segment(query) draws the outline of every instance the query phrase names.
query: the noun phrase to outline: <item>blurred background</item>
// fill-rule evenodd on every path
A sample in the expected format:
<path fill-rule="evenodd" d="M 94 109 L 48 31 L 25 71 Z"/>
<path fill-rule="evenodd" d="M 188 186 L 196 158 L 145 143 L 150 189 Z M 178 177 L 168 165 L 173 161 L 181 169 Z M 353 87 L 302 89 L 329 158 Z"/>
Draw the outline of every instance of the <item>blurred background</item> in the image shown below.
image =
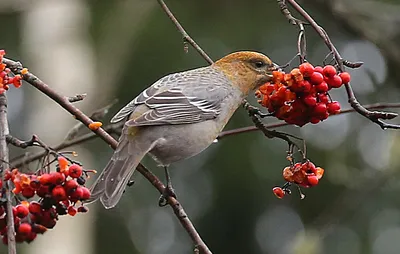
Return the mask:
<path fill-rule="evenodd" d="M 172 179 L 179 199 L 202 237 L 213 253 L 290 254 L 396 254 L 400 248 L 400 210 L 399 133 L 393 129 L 385 131 L 355 113 L 332 117 L 320 124 L 279 129 L 306 139 L 308 147 L 308 157 L 327 171 L 317 188 L 304 190 L 306 198 L 302 201 L 294 188 L 292 196 L 279 201 L 271 192 L 272 187 L 283 184 L 282 170 L 286 165 L 286 144 L 280 140 L 269 140 L 256 131 L 220 140 L 200 155 L 172 166 Z M 205 61 L 191 48 L 185 54 L 180 35 L 155 0 L 34 0 L 0 0 L 1 48 L 7 50 L 7 57 L 20 61 L 54 89 L 66 95 L 87 93 L 89 97 L 75 105 L 88 113 L 106 105 L 116 98 L 120 99 L 105 122 L 121 107 L 159 78 L 170 73 L 206 65 Z M 169 207 L 159 208 L 157 204 L 159 193 L 138 173 L 133 187 L 129 188 L 116 208 L 107 211 L 98 204 L 90 205 L 90 212 L 73 217 L 63 216 L 56 227 L 30 244 L 19 245 L 19 253 L 34 254 L 66 253 L 89 254 L 127 253 L 166 254 L 192 253 L 192 242 Z M 350 70 L 356 95 L 363 104 L 378 102 L 398 102 L 400 94 L 398 82 L 400 63 L 400 0 L 308 0 L 303 2 L 306 9 L 326 30 L 345 59 L 366 62 L 359 70 Z M 274 0 L 235 1 L 231 0 L 209 0 L 197 1 L 171 0 L 167 3 L 190 34 L 214 60 L 234 51 L 251 50 L 263 52 L 280 64 L 288 62 L 296 53 L 297 30 L 281 14 Z M 28 140 L 34 132 L 50 145 L 58 145 L 76 122 L 72 117 L 43 95 L 28 85 L 8 91 L 11 134 Z M 113 152 L 103 141 L 95 140 L 72 148 L 79 153 L 79 159 L 86 167 L 101 170 Z M 307 29 L 308 60 L 320 65 L 328 52 L 325 46 L 311 29 Z M 251 125 L 251 121 L 241 108 L 225 129 L 231 129 Z M 349 108 L 344 89 L 330 93 L 345 108 Z M 163 179 L 163 172 L 147 157 L 143 163 Z M 12 158 L 26 151 L 11 149 Z M 6 253 L 6 248 L 1 246 L 0 253 Z"/>

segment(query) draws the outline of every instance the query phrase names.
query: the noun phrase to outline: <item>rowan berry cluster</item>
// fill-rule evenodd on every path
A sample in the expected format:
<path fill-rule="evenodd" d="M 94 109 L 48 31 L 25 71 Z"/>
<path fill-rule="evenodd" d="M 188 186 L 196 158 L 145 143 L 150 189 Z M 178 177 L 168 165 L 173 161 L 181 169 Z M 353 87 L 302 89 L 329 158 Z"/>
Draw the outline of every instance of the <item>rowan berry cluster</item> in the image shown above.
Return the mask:
<path fill-rule="evenodd" d="M 5 50 L 0 50 L 0 94 L 4 93 L 5 91 L 9 89 L 9 85 L 12 84 L 17 88 L 19 88 L 22 84 L 22 79 L 21 75 L 10 76 L 11 70 L 8 68 L 6 68 L 6 65 L 2 63 L 4 55 L 6 54 Z M 25 67 L 22 71 L 22 73 L 27 73 L 27 69 Z"/>
<path fill-rule="evenodd" d="M 84 170 L 80 165 L 73 163 L 71 165 L 65 157 L 59 156 L 57 160 L 56 172 L 37 174 L 27 174 L 19 172 L 18 169 L 6 170 L 4 174 L 4 181 L 11 181 L 14 186 L 13 192 L 16 196 L 18 204 L 13 207 L 13 215 L 17 242 L 30 242 L 34 240 L 38 234 L 42 234 L 56 225 L 59 216 L 68 214 L 74 217 L 77 212 L 85 213 L 89 210 L 81 203 L 90 198 L 91 194 L 89 189 L 84 186 L 88 172 L 96 172 L 93 170 Z M 7 244 L 7 222 L 6 203 L 3 202 L 0 207 L 0 235 L 2 236 L 3 243 Z M 36 196 L 40 199 L 27 201 Z M 77 204 L 80 200 L 80 205 Z"/>
<path fill-rule="evenodd" d="M 324 173 L 324 169 L 320 167 L 316 167 L 312 162 L 308 161 L 302 163 L 296 163 L 290 166 L 284 168 L 283 173 L 283 178 L 289 183 L 293 183 L 299 186 L 306 188 L 312 187 L 318 185 L 319 181 L 322 177 Z M 273 193 L 279 198 L 283 198 L 288 191 L 284 188 L 278 187 L 273 188 Z"/>
<path fill-rule="evenodd" d="M 256 96 L 261 99 L 258 102 L 263 106 L 267 108 L 269 112 L 279 119 L 285 121 L 290 124 L 294 124 L 300 126 L 310 123 L 316 124 L 328 118 L 329 115 L 339 114 L 340 110 L 340 106 L 339 102 L 331 100 L 328 91 L 334 88 L 338 88 L 350 81 L 350 76 L 346 71 L 338 74 L 336 68 L 330 64 L 324 67 L 318 66 L 314 67 L 309 63 L 303 63 L 297 68 L 292 69 L 290 73 L 286 73 L 278 71 L 273 71 L 273 82 L 262 85 L 256 92 Z"/>

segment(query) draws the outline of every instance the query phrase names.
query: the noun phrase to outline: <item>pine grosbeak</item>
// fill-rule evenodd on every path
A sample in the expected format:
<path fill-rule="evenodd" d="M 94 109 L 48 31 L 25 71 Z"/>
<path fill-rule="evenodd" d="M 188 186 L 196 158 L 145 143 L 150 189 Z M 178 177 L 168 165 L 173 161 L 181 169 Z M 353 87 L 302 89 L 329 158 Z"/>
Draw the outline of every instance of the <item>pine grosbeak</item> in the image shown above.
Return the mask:
<path fill-rule="evenodd" d="M 146 89 L 138 96 L 123 108 L 112 118 L 111 122 L 115 123 L 126 119 L 118 145 L 111 159 L 92 187 L 92 201 L 100 199 L 105 208 L 112 208 L 118 203 L 136 167 L 145 155 L 149 154 L 158 163 L 164 167 L 168 183 L 164 197 L 169 194 L 174 196 L 167 167 L 172 163 L 194 156 L 208 147 L 217 137 L 244 99 L 252 90 L 272 79 L 271 73 L 277 66 L 266 56 L 260 53 L 252 52 L 236 52 L 222 58 L 210 66 L 168 75 L 162 78 Z"/>

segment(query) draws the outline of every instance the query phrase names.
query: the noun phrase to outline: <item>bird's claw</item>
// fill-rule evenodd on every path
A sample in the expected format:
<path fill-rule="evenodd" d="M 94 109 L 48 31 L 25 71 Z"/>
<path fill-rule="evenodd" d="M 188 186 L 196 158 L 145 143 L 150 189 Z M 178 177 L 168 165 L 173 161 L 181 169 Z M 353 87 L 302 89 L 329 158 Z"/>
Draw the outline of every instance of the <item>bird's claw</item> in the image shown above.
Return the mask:
<path fill-rule="evenodd" d="M 159 199 L 158 205 L 161 207 L 163 207 L 167 205 L 168 203 L 168 197 L 172 197 L 176 199 L 177 197 L 173 188 L 171 187 L 173 186 L 167 186 L 164 190 L 162 194 Z"/>

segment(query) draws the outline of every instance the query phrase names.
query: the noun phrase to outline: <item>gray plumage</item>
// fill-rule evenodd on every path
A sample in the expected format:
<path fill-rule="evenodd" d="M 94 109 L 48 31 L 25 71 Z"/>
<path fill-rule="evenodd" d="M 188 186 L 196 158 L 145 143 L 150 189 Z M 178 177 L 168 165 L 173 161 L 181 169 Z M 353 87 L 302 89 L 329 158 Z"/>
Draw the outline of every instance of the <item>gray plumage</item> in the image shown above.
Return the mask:
<path fill-rule="evenodd" d="M 123 108 L 112 118 L 111 122 L 116 123 L 131 116 L 126 122 L 116 150 L 110 161 L 96 181 L 92 188 L 92 200 L 99 198 L 106 208 L 111 208 L 116 205 L 136 167 L 148 152 L 160 165 L 166 166 L 176 161 L 182 160 L 197 154 L 209 146 L 225 125 L 225 121 L 211 121 L 219 117 L 229 119 L 231 114 L 230 106 L 226 107 L 231 102 L 236 102 L 239 97 L 243 97 L 240 90 L 230 85 L 227 77 L 215 68 L 205 67 L 184 72 L 172 74 L 162 78 L 145 90 Z M 166 125 L 175 125 L 170 128 Z"/>
<path fill-rule="evenodd" d="M 224 64 L 229 63 L 237 67 L 232 75 L 238 78 L 228 77 L 223 73 L 218 65 L 218 61 L 214 65 L 183 72 L 172 74 L 162 78 L 145 90 L 123 108 L 112 118 L 111 122 L 115 123 L 126 119 L 118 146 L 109 162 L 92 187 L 92 196 L 90 202 L 100 198 L 105 208 L 113 208 L 118 202 L 135 169 L 145 155 L 149 153 L 161 166 L 167 166 L 173 163 L 193 156 L 204 150 L 214 141 L 248 93 L 257 86 L 270 79 L 269 73 L 272 63 L 266 56 L 253 52 L 244 52 L 242 53 L 234 53 L 225 57 L 226 61 L 220 62 Z M 259 61 L 264 61 L 265 65 L 259 66 Z M 235 72 L 241 70 L 245 73 Z"/>
<path fill-rule="evenodd" d="M 208 67 L 172 74 L 162 78 L 145 90 L 138 96 L 116 114 L 111 121 L 113 123 L 123 120 L 130 114 L 140 105 L 146 105 L 149 109 L 139 117 L 131 120 L 127 124 L 131 126 L 159 125 L 164 124 L 180 124 L 193 123 L 213 119 L 220 113 L 221 109 L 220 102 L 227 97 L 232 87 L 225 85 L 230 81 L 219 71 L 214 68 Z"/>

